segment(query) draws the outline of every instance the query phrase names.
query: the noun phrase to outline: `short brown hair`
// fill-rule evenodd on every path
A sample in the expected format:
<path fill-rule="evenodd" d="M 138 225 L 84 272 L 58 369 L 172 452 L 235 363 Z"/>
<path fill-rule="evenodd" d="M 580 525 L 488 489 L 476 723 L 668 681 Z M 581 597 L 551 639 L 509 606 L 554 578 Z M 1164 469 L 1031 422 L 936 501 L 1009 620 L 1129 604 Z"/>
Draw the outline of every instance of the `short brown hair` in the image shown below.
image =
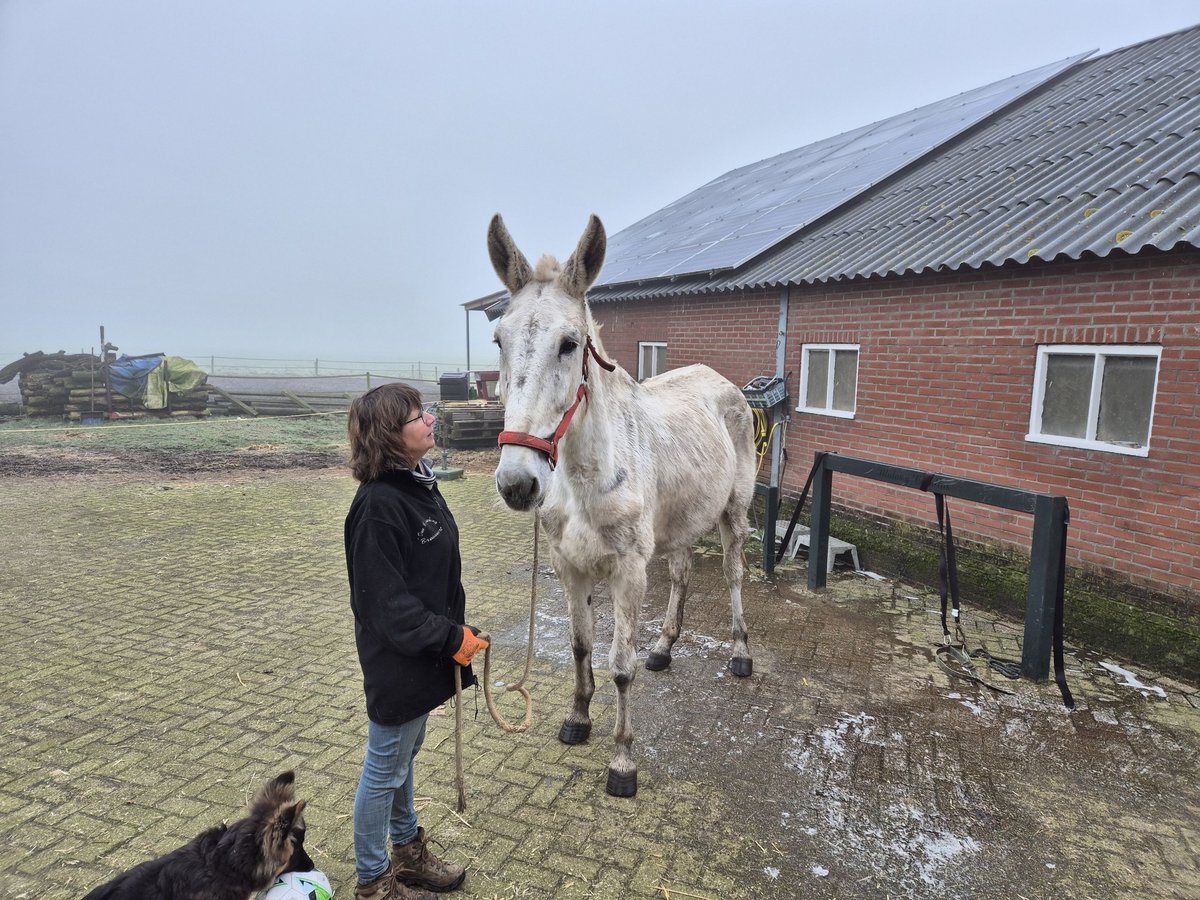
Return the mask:
<path fill-rule="evenodd" d="M 402 423 L 423 408 L 420 391 L 410 385 L 398 382 L 384 384 L 370 390 L 356 398 L 351 404 L 347 423 L 351 454 L 350 465 L 353 476 L 361 483 L 378 479 L 397 466 L 412 467 L 418 461 L 409 457 L 402 438 Z"/>

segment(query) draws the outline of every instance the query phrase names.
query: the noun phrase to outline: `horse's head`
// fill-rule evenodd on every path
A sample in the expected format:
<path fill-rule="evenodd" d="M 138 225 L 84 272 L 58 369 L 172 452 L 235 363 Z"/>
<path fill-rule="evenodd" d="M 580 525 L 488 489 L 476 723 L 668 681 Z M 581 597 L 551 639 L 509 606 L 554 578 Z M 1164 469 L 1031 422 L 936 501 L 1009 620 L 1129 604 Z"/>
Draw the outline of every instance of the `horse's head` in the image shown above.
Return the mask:
<path fill-rule="evenodd" d="M 544 255 L 534 269 L 515 245 L 499 214 L 492 219 L 488 233 L 488 247 L 492 265 L 512 296 L 508 308 L 496 325 L 494 340 L 499 348 L 499 394 L 505 406 L 505 431 L 553 441 L 556 430 L 578 397 L 588 340 L 593 330 L 585 294 L 601 270 L 607 242 L 603 225 L 593 214 L 574 252 L 562 268 L 554 258 Z M 538 506 L 544 497 L 553 467 L 545 451 L 525 445 L 504 444 L 496 474 L 497 489 L 509 507 L 522 511 Z"/>

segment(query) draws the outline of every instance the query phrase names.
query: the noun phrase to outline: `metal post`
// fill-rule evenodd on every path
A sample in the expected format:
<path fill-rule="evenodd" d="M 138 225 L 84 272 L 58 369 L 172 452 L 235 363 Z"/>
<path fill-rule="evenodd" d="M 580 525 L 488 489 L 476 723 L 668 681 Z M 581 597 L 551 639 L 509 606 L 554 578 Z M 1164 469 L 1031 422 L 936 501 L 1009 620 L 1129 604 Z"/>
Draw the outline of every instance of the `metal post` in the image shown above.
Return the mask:
<path fill-rule="evenodd" d="M 763 538 L 763 567 L 766 575 L 772 575 L 775 566 L 776 546 L 777 537 L 776 532 L 776 522 L 779 506 L 779 488 L 773 484 L 766 486 L 764 491 L 765 497 L 765 522 Z"/>
<path fill-rule="evenodd" d="M 770 442 L 771 463 L 769 484 L 765 492 L 765 510 L 766 516 L 763 540 L 763 566 L 765 574 L 771 575 L 775 566 L 776 546 L 776 523 L 780 502 L 780 486 L 779 481 L 782 443 L 775 424 L 781 424 L 787 413 L 780 404 L 770 414 L 768 438 Z M 785 287 L 780 293 L 780 302 L 777 339 L 775 375 L 782 377 L 786 353 L 786 335 L 790 289 Z"/>
<path fill-rule="evenodd" d="M 1035 498 L 1034 518 L 1021 669 L 1022 676 L 1039 681 L 1048 679 L 1053 636 L 1054 619 L 1058 585 L 1063 574 L 1062 569 L 1066 539 L 1066 523 L 1067 505 L 1065 497 L 1040 495 Z"/>
<path fill-rule="evenodd" d="M 470 309 L 464 309 L 466 326 L 465 330 L 466 342 L 466 367 L 469 372 L 471 368 L 470 361 Z"/>
<path fill-rule="evenodd" d="M 827 569 L 830 529 L 832 485 L 832 471 L 826 464 L 827 459 L 822 460 L 813 479 L 811 517 L 808 553 L 808 586 L 811 591 L 825 588 L 827 583 Z"/>

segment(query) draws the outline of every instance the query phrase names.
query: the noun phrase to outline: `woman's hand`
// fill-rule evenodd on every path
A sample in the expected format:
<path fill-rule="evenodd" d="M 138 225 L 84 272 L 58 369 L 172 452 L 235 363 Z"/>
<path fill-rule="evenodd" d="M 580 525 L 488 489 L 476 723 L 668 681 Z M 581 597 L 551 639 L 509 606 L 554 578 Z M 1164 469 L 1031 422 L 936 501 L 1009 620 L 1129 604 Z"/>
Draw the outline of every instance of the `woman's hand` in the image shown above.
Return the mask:
<path fill-rule="evenodd" d="M 464 667 L 469 665 L 476 654 L 490 646 L 489 640 L 477 636 L 477 630 L 470 626 L 463 626 L 463 637 L 461 645 L 453 657 L 454 661 Z"/>

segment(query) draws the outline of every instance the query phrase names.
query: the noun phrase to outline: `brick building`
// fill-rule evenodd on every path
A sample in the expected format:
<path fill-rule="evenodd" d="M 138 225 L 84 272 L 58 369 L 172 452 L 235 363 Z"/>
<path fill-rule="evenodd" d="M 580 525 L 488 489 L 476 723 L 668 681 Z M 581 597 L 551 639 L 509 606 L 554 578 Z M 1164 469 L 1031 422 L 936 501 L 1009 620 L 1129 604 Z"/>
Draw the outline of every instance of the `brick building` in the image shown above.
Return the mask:
<path fill-rule="evenodd" d="M 1068 627 L 1153 664 L 1194 673 L 1200 670 L 1200 427 L 1200 26 L 1094 58 L 1078 56 L 735 170 L 611 237 L 607 262 L 589 298 L 608 353 L 638 378 L 695 362 L 708 363 L 740 385 L 761 374 L 785 376 L 789 400 L 776 413 L 780 451 L 773 473 L 785 497 L 798 495 L 815 450 L 825 450 L 1065 496 L 1070 504 Z M 927 494 L 848 478 L 834 488 L 845 529 L 864 523 L 930 523 L 933 506 Z M 1029 518 L 970 503 L 954 507 L 956 534 L 1019 565 L 1031 539 Z M 502 309 L 492 296 L 467 307 Z M 875 556 L 889 558 L 884 538 Z"/>

